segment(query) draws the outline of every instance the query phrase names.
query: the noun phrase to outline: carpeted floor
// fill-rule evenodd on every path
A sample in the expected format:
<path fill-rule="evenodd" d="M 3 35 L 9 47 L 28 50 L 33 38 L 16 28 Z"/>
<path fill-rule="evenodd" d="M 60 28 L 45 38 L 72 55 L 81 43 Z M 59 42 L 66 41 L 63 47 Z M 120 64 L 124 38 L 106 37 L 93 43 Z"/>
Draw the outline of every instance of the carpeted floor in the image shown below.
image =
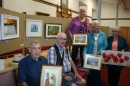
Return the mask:
<path fill-rule="evenodd" d="M 130 67 L 124 67 L 122 70 L 120 78 L 118 85 L 119 86 L 130 86 Z M 101 71 L 101 80 L 102 86 L 109 86 L 108 81 L 108 75 L 107 68 L 108 67 L 104 66 Z"/>

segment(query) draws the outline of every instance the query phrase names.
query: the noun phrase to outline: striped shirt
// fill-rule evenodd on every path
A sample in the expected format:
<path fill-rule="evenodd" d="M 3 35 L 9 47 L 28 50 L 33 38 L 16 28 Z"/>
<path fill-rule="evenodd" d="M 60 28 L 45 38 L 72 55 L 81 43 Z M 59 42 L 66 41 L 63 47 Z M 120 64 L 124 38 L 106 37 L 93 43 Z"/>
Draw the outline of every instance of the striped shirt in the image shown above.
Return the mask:
<path fill-rule="evenodd" d="M 56 44 L 58 47 L 61 57 L 62 57 L 62 52 L 64 51 L 63 65 L 63 68 L 64 72 L 70 72 L 71 70 L 71 65 L 70 60 L 72 60 L 69 52 L 68 51 L 68 55 L 65 49 L 65 47 L 62 48 L 64 49 L 61 48 Z M 56 51 L 54 47 L 51 47 L 48 52 L 48 63 L 51 64 L 56 64 L 57 58 Z"/>

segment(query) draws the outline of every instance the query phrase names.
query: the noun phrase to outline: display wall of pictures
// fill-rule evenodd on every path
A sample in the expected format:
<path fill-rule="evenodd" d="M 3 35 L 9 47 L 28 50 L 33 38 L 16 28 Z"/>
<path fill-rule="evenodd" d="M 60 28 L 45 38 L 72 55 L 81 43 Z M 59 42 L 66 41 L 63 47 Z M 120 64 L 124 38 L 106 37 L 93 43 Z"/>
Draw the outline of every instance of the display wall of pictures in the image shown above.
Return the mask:
<path fill-rule="evenodd" d="M 114 51 L 112 51 L 102 50 L 101 53 L 103 60 L 103 64 L 108 64 L 115 65 L 126 66 L 130 66 L 130 52 Z"/>
<path fill-rule="evenodd" d="M 15 16 L 8 15 L 4 14 L 1 14 L 0 17 L 1 21 L 0 19 L 0 25 L 1 39 L 3 40 L 7 39 L 18 38 L 19 36 L 19 17 Z"/>
<path fill-rule="evenodd" d="M 53 24 L 49 23 L 46 23 L 45 26 L 45 38 L 53 38 L 57 37 L 57 34 L 62 31 L 62 24 L 58 24 L 52 23 Z"/>
<path fill-rule="evenodd" d="M 94 69 L 99 70 L 101 69 L 102 59 L 102 57 L 101 56 L 97 56 L 92 54 L 86 54 L 85 57 L 84 64 L 84 68 Z"/>
<path fill-rule="evenodd" d="M 42 20 L 38 20 L 26 19 L 26 37 L 42 37 L 42 27 L 43 25 L 42 26 L 43 22 Z"/>
<path fill-rule="evenodd" d="M 72 44 L 73 45 L 80 45 L 81 46 L 88 45 L 88 35 L 86 34 L 74 34 L 74 37 L 72 41 L 73 41 Z"/>
<path fill-rule="evenodd" d="M 41 78 L 40 82 L 40 86 L 63 86 L 61 85 L 62 83 L 62 66 L 53 66 L 43 65 L 42 67 Z"/>

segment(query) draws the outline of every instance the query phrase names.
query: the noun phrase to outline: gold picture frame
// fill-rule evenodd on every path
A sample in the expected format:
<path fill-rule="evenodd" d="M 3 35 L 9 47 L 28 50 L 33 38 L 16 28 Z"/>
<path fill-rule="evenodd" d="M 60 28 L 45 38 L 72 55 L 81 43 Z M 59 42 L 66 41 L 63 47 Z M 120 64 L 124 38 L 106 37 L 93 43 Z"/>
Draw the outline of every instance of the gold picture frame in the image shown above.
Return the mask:
<path fill-rule="evenodd" d="M 74 34 L 74 37 L 72 41 L 72 45 L 78 45 L 83 46 L 88 45 L 88 34 Z"/>

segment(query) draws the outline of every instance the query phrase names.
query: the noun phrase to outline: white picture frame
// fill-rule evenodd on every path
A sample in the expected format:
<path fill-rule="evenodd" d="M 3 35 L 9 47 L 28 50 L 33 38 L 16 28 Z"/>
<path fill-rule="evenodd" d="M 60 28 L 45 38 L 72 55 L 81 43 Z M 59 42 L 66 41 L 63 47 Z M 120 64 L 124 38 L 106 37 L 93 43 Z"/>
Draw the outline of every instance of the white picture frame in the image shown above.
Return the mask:
<path fill-rule="evenodd" d="M 84 66 L 82 67 L 91 69 L 100 70 L 101 69 L 102 59 L 102 57 L 101 56 L 97 56 L 92 54 L 87 54 L 85 55 Z"/>
<path fill-rule="evenodd" d="M 42 26 L 43 22 L 44 21 L 40 20 L 26 19 L 26 37 L 42 37 L 42 33 L 43 25 Z"/>
<path fill-rule="evenodd" d="M 43 65 L 42 68 L 41 75 L 40 86 L 58 86 L 62 86 L 62 69 L 63 71 L 62 66 L 53 66 L 47 65 Z M 50 85 L 48 85 L 49 82 Z M 52 84 L 53 84 L 54 85 L 52 85 Z"/>
<path fill-rule="evenodd" d="M 14 38 L 18 38 L 19 36 L 19 17 L 10 15 L 2 14 L 0 16 L 0 26 L 1 36 L 1 40 L 10 39 Z"/>
<path fill-rule="evenodd" d="M 114 65 L 125 66 L 130 66 L 130 52 L 114 51 L 112 51 L 108 50 L 110 51 L 106 50 L 102 50 L 101 53 L 102 59 L 103 57 L 103 62 L 101 63 L 106 64 Z M 104 55 L 102 54 L 106 54 L 106 56 Z M 119 55 L 120 54 L 122 55 Z M 114 56 L 113 57 L 113 55 L 114 55 Z"/>

